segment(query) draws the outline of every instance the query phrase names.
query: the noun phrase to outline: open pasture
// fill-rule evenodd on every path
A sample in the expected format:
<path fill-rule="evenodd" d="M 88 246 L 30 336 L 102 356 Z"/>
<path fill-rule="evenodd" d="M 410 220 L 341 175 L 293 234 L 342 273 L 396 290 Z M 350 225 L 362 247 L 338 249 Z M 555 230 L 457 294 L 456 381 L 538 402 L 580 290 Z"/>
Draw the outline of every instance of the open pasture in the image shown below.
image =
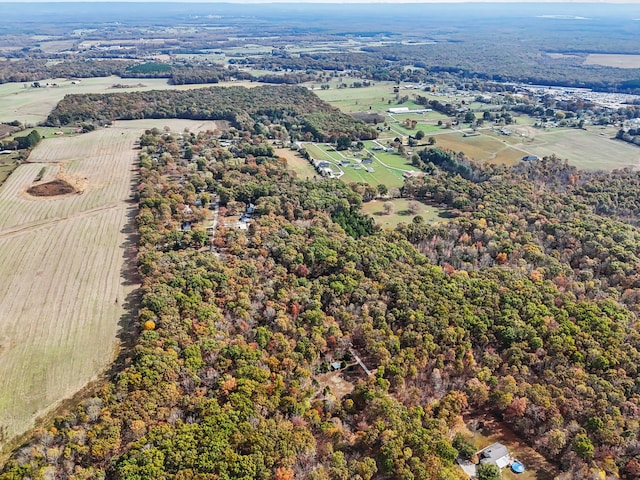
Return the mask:
<path fill-rule="evenodd" d="M 409 200 L 405 199 L 392 199 L 387 201 L 381 200 L 377 200 L 369 202 L 363 204 L 363 211 L 371 215 L 377 224 L 384 228 L 394 228 L 401 223 L 410 223 L 416 215 L 421 216 L 426 223 L 433 224 L 444 221 L 448 221 L 447 210 L 421 202 L 414 202 L 416 208 L 415 213 L 411 212 L 409 208 Z M 385 203 L 389 203 L 391 207 L 388 215 L 385 211 Z"/>
<path fill-rule="evenodd" d="M 248 82 L 223 82 L 216 84 L 186 85 L 175 86 L 168 84 L 166 79 L 122 79 L 116 76 L 84 79 L 80 81 L 73 81 L 69 79 L 52 79 L 40 81 L 41 88 L 33 88 L 30 83 L 9 83 L 0 85 L 0 122 L 9 122 L 14 120 L 33 125 L 44 121 L 53 108 L 66 94 L 108 93 L 165 89 L 183 90 L 216 86 L 234 85 L 241 86 L 254 86 L 259 84 Z M 127 85 L 127 88 L 113 88 L 114 84 Z"/>
<path fill-rule="evenodd" d="M 640 55 L 626 54 L 588 54 L 583 64 L 586 65 L 595 65 L 618 68 L 625 68 L 629 69 L 634 68 L 640 68 Z"/>
<path fill-rule="evenodd" d="M 46 413 L 60 401 L 71 396 L 99 374 L 113 358 L 116 351 L 118 325 L 126 314 L 123 304 L 132 290 L 131 279 L 123 278 L 125 251 L 129 241 L 127 226 L 133 211 L 127 200 L 131 192 L 137 133 L 111 128 L 75 137 L 45 139 L 32 153 L 31 162 L 20 166 L 0 189 L 0 274 L 3 280 L 0 286 L 0 388 L 0 448 L 10 445 L 10 441 L 32 426 L 36 418 Z M 42 170 L 44 183 L 63 174 L 83 192 L 59 197 L 32 197 L 25 192 Z"/>
<path fill-rule="evenodd" d="M 381 112 L 385 111 L 389 108 L 398 106 L 395 98 L 396 94 L 393 92 L 394 82 L 374 82 L 373 86 L 358 88 L 337 88 L 337 83 L 331 82 L 329 90 L 322 90 L 318 88 L 313 90 L 320 98 L 348 113 L 359 111 L 369 111 L 369 106 L 371 111 L 376 112 Z M 343 82 L 349 85 L 355 80 L 346 78 Z M 408 103 L 401 106 L 410 106 Z"/>
<path fill-rule="evenodd" d="M 72 396 L 106 368 L 117 353 L 119 329 L 129 321 L 127 298 L 132 294 L 136 280 L 132 273 L 133 240 L 130 229 L 135 207 L 129 202 L 135 174 L 136 141 L 145 128 L 163 128 L 167 121 L 146 121 L 118 122 L 111 128 L 72 137 L 46 138 L 34 149 L 28 163 L 19 166 L 0 189 L 0 276 L 3 280 L 0 284 L 0 431 L 0 451 L 13 445 L 12 441 L 33 426 L 36 419 L 54 410 L 61 401 Z M 61 196 L 35 197 L 25 192 L 42 172 L 42 179 L 38 184 L 63 179 L 76 188 L 76 193 Z M 183 129 L 211 128 L 210 122 L 170 121 L 169 125 Z"/>
<path fill-rule="evenodd" d="M 636 146 L 611 138 L 608 134 L 600 135 L 601 130 L 595 129 L 589 131 L 576 129 L 564 130 L 555 129 L 547 131 L 536 131 L 535 136 L 531 137 L 524 148 L 540 157 L 549 156 L 553 154 L 580 168 L 590 170 L 610 170 L 628 167 L 637 169 L 640 165 L 640 148 Z"/>
<path fill-rule="evenodd" d="M 401 120 L 391 121 L 387 122 L 391 130 L 380 132 L 379 137 L 380 139 L 389 138 L 394 138 L 398 136 L 415 136 L 419 130 L 426 134 L 439 133 L 443 131 L 442 127 L 435 125 L 435 121 L 431 124 L 423 123 L 418 123 L 415 129 L 407 128 L 404 123 L 405 118 L 403 115 Z M 397 118 L 401 118 L 398 114 Z"/>
<path fill-rule="evenodd" d="M 510 145 L 504 140 L 483 134 L 475 136 L 464 137 L 461 132 L 451 132 L 453 133 L 439 134 L 435 136 L 436 142 L 435 147 L 450 149 L 457 152 L 461 151 L 471 159 L 481 162 L 506 164 L 510 165 L 515 163 L 529 153 L 515 146 Z"/>
<path fill-rule="evenodd" d="M 297 152 L 286 148 L 285 148 L 275 150 L 276 155 L 287 160 L 288 168 L 296 173 L 299 179 L 304 179 L 316 177 L 318 176 L 318 174 L 311 164 Z"/>

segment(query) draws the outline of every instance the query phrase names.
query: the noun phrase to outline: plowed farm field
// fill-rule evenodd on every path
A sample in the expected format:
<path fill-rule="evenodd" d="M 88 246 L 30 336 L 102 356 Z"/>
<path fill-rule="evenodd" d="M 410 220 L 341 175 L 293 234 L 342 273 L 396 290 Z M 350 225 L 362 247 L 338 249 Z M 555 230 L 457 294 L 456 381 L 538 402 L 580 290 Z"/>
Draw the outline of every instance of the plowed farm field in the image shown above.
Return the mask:
<path fill-rule="evenodd" d="M 135 174 L 135 142 L 141 133 L 139 129 L 115 127 L 75 137 L 45 139 L 33 152 L 28 163 L 18 167 L 0 189 L 0 340 L 0 449 L 28 430 L 38 418 L 81 389 L 109 365 L 117 351 L 119 325 L 127 318 L 127 297 L 135 290 L 135 278 L 130 275 L 135 242 L 130 231 L 135 205 L 129 201 Z M 31 195 L 26 191 L 35 185 L 41 186 L 38 195 Z M 68 185 L 64 190 L 56 189 L 56 183 Z"/>

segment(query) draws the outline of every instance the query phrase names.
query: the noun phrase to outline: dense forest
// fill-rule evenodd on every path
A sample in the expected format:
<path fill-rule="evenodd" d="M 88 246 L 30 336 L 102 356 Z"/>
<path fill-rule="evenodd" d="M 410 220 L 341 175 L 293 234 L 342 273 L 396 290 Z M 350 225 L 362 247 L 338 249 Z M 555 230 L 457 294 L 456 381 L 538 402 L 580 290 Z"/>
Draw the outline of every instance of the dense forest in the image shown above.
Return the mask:
<path fill-rule="evenodd" d="M 30 478 L 201 479 L 462 479 L 454 460 L 463 446 L 453 434 L 461 412 L 476 411 L 499 417 L 572 478 L 640 478 L 640 375 L 640 338 L 636 313 L 640 236 L 634 224 L 640 206 L 631 194 L 640 183 L 638 172 L 585 173 L 552 158 L 513 167 L 480 166 L 456 153 L 428 148 L 415 159 L 430 175 L 408 180 L 402 195 L 448 205 L 457 218 L 431 227 L 418 217 L 394 231 L 377 229 L 361 211 L 364 186 L 331 180 L 300 181 L 258 134 L 242 131 L 233 150 L 223 149 L 213 133 L 179 135 L 150 131 L 141 139 L 138 226 L 140 238 L 138 265 L 143 280 L 138 339 L 119 373 L 93 396 L 39 432 L 31 444 L 17 451 L 0 476 L 1 480 Z M 359 369 L 351 373 L 352 392 L 334 392 L 324 378 L 331 362 L 352 363 L 355 352 L 375 371 L 369 378 Z M 206 229 L 214 213 L 207 207 L 218 198 L 221 219 L 256 205 L 247 230 L 220 225 L 210 246 Z"/>
<path fill-rule="evenodd" d="M 345 114 L 321 100 L 307 88 L 287 86 L 265 86 L 252 88 L 236 87 L 227 88 L 213 87 L 195 90 L 131 92 L 127 93 L 68 95 L 59 103 L 46 120 L 47 125 L 58 126 L 81 122 L 108 123 L 114 120 L 124 120 L 150 118 L 179 118 L 205 120 L 226 120 L 239 129 L 261 129 L 256 124 L 281 124 L 290 132 L 299 132 L 301 137 L 306 133 L 308 139 L 323 141 L 335 140 L 339 134 L 346 134 L 355 140 L 371 139 L 376 137 L 376 130 L 363 122 Z"/>

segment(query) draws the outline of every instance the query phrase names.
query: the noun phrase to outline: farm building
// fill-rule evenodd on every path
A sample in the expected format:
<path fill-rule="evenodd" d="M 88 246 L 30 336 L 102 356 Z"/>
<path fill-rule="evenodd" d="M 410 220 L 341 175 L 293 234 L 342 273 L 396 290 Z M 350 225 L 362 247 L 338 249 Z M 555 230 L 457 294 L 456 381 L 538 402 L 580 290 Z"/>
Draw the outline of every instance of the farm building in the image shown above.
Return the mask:
<path fill-rule="evenodd" d="M 365 158 L 360 162 L 364 165 L 371 164 L 373 163 L 373 159 L 369 158 Z"/>
<path fill-rule="evenodd" d="M 407 107 L 397 107 L 393 108 L 389 108 L 387 111 L 388 113 L 397 114 L 403 113 L 407 113 L 409 112 L 409 108 Z"/>
<path fill-rule="evenodd" d="M 430 112 L 433 110 L 431 109 L 410 109 L 407 107 L 394 107 L 388 109 L 387 112 L 393 114 L 406 114 L 415 113 L 420 114 Z"/>

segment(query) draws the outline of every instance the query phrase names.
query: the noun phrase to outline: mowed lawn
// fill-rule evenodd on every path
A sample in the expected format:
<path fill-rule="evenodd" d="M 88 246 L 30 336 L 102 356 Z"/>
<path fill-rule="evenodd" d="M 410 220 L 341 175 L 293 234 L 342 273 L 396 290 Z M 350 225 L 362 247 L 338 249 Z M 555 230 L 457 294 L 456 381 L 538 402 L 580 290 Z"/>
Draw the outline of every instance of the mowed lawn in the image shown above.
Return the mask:
<path fill-rule="evenodd" d="M 412 169 L 401 156 L 383 152 L 373 151 L 368 148 L 373 146 L 374 142 L 366 142 L 367 151 L 373 153 L 374 157 L 372 164 L 363 165 L 358 162 L 364 155 L 364 151 L 356 157 L 351 151 L 337 151 L 331 146 L 324 144 L 303 143 L 303 146 L 315 160 L 326 160 L 332 163 L 334 172 L 339 170 L 345 173 L 340 179 L 346 183 L 357 182 L 367 183 L 373 185 L 383 184 L 390 188 L 401 187 L 404 181 L 403 172 Z M 349 165 L 343 165 L 339 162 L 349 160 Z M 366 171 L 368 167 L 373 171 Z"/>
<path fill-rule="evenodd" d="M 380 200 L 376 200 L 363 204 L 363 211 L 372 216 L 377 224 L 384 228 L 395 228 L 398 224 L 411 222 L 416 215 L 421 216 L 426 223 L 433 224 L 440 222 L 448 221 L 447 210 L 420 202 L 414 202 L 417 208 L 415 213 L 409 212 L 409 200 L 405 199 L 393 199 L 388 201 Z M 385 214 L 385 203 L 390 203 L 392 207 L 389 214 Z"/>

